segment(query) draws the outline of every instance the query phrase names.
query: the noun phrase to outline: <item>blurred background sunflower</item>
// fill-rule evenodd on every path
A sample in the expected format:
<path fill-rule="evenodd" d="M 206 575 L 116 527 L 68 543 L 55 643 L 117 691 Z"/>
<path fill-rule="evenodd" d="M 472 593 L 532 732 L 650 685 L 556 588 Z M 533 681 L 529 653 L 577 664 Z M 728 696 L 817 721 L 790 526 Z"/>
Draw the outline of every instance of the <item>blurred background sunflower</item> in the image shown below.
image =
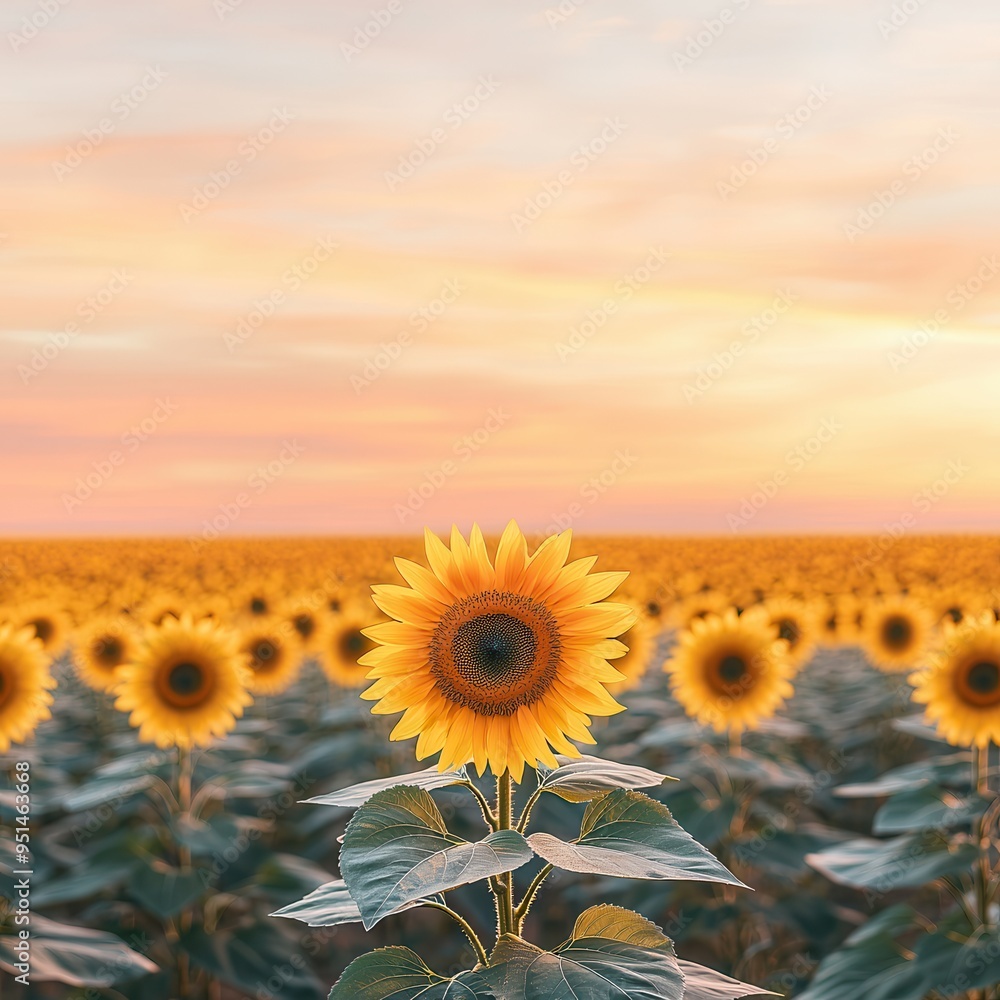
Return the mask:
<path fill-rule="evenodd" d="M 30 737 L 38 723 L 51 717 L 49 707 L 53 702 L 51 691 L 57 684 L 49 672 L 48 658 L 40 640 L 35 637 L 30 627 L 18 628 L 9 624 L 0 624 L 0 753 L 8 751 L 12 743 L 22 743 Z"/>

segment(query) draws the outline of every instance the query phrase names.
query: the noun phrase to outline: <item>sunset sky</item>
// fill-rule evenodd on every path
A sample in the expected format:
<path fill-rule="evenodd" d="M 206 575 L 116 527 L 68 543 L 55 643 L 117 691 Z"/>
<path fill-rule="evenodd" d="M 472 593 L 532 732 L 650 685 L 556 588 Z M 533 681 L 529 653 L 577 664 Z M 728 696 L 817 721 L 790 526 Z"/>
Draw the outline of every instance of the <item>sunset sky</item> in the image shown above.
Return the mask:
<path fill-rule="evenodd" d="M 0 11 L 4 129 L 0 139 L 0 459 L 3 471 L 0 535 L 165 533 L 198 537 L 215 520 L 223 533 L 395 533 L 476 521 L 493 530 L 515 515 L 527 529 L 685 533 L 879 531 L 909 515 L 917 530 L 1000 529 L 1000 111 L 997 70 L 1000 10 L 994 0 L 900 4 L 890 0 L 674 0 L 470 3 L 466 0 L 177 0 L 129 5 L 108 0 L 7 0 Z"/>

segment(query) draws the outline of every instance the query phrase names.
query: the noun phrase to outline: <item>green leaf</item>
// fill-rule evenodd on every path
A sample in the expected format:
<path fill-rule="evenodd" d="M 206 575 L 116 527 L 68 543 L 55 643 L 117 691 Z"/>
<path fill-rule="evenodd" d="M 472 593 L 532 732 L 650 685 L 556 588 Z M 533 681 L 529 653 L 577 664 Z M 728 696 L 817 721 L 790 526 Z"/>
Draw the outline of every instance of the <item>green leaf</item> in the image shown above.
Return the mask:
<path fill-rule="evenodd" d="M 944 829 L 967 825 L 972 819 L 981 816 L 992 800 L 978 795 L 963 797 L 934 784 L 903 791 L 895 795 L 882 805 L 875 816 L 872 829 L 875 834 L 903 833 L 932 828 Z"/>
<path fill-rule="evenodd" d="M 747 996 L 780 995 L 731 978 L 713 970 L 694 963 L 678 960 L 679 967 L 684 977 L 684 1000 L 737 1000 Z"/>
<path fill-rule="evenodd" d="M 885 935 L 894 939 L 907 930 L 916 926 L 916 911 L 907 904 L 899 903 L 888 907 L 872 917 L 850 934 L 844 942 L 848 945 L 860 944 L 874 936 Z"/>
<path fill-rule="evenodd" d="M 822 961 L 807 989 L 799 996 L 798 1000 L 922 1000 L 928 991 L 924 979 L 913 963 L 897 950 L 888 938 L 881 936 L 869 939 L 860 945 L 835 952 Z"/>
<path fill-rule="evenodd" d="M 357 959 L 350 964 L 329 994 L 330 1000 L 419 1000 L 500 1000 L 477 972 L 462 973 L 453 979 L 446 979 L 433 973 L 416 953 L 405 947 L 389 947 L 374 951 Z"/>
<path fill-rule="evenodd" d="M 405 775 L 373 780 L 353 785 L 338 791 L 328 793 L 305 800 L 306 803 L 328 805 L 346 808 L 356 808 L 361 806 L 377 793 L 398 786 L 408 786 L 431 790 L 455 785 L 468 780 L 465 771 L 440 772 L 435 766 L 424 770 Z"/>
<path fill-rule="evenodd" d="M 106 987 L 159 971 L 158 967 L 143 955 L 129 948 L 121 939 L 110 933 L 59 923 L 36 914 L 31 917 L 30 960 L 30 976 L 33 981 L 54 981 L 78 987 Z M 21 974 L 14 935 L 0 935 L 0 968 L 13 975 Z"/>
<path fill-rule="evenodd" d="M 198 899 L 204 892 L 202 881 L 196 872 L 184 872 L 157 860 L 150 866 L 142 867 L 137 870 L 128 887 L 130 894 L 148 912 L 162 919 L 172 918 Z"/>
<path fill-rule="evenodd" d="M 528 843 L 537 854 L 556 867 L 571 871 L 640 879 L 707 881 L 743 886 L 740 881 L 678 825 L 665 806 L 638 792 L 617 790 L 591 803 L 585 812 L 580 838 L 571 844 L 546 833 L 535 833 L 528 838 Z"/>
<path fill-rule="evenodd" d="M 882 776 L 871 782 L 842 785 L 834 790 L 834 794 L 840 797 L 876 797 L 913 789 L 934 783 L 957 787 L 968 787 L 970 778 L 970 756 L 968 750 L 934 759 L 919 761 L 886 771 Z"/>
<path fill-rule="evenodd" d="M 923 976 L 928 990 L 932 988 L 943 997 L 953 997 L 965 995 L 969 991 L 985 987 L 993 987 L 1000 982 L 1000 932 L 983 930 L 967 940 L 956 940 L 952 934 L 939 927 L 936 933 L 923 935 L 914 946 L 915 964 Z"/>
<path fill-rule="evenodd" d="M 553 952 L 546 952 L 514 936 L 506 935 L 500 939 L 491 959 L 491 966 L 479 973 L 495 989 L 498 1000 L 659 1000 L 683 1000 L 684 980 L 671 943 L 656 926 L 639 915 L 615 906 L 601 905 L 585 911 L 578 919 L 570 939 Z"/>
<path fill-rule="evenodd" d="M 349 823 L 344 837 L 340 863 L 345 881 L 362 914 L 366 930 L 406 903 L 519 868 L 533 858 L 531 850 L 521 834 L 511 830 L 495 832 L 478 843 L 469 843 L 448 832 L 443 817 L 427 791 L 411 786 L 398 786 L 378 792 L 361 807 Z"/>
<path fill-rule="evenodd" d="M 315 1000 L 322 988 L 303 958 L 283 935 L 273 933 L 275 928 L 259 925 L 226 930 L 218 929 L 209 936 L 200 925 L 196 925 L 181 935 L 180 945 L 198 967 L 238 989 L 238 995 L 248 997 L 272 996 L 284 1000 Z"/>
<path fill-rule="evenodd" d="M 946 875 L 968 871 L 979 856 L 977 846 L 967 841 L 955 844 L 933 830 L 883 841 L 866 838 L 858 838 L 806 856 L 807 863 L 833 881 L 840 884 L 873 890 L 878 896 L 898 889 L 918 887 Z"/>
<path fill-rule="evenodd" d="M 274 912 L 269 916 L 300 920 L 310 926 L 331 926 L 362 921 L 361 912 L 348 891 L 344 880 L 334 880 L 319 887 L 305 897 Z M 394 913 L 425 905 L 427 899 L 418 899 L 398 907 Z"/>
<path fill-rule="evenodd" d="M 156 777 L 150 774 L 141 774 L 137 776 L 125 777 L 114 775 L 93 779 L 81 786 L 65 794 L 62 798 L 62 805 L 69 812 L 80 812 L 93 809 L 99 806 L 111 803 L 117 806 L 155 783 Z"/>
<path fill-rule="evenodd" d="M 95 861 L 88 860 L 76 866 L 68 874 L 45 881 L 32 892 L 32 903 L 36 906 L 46 908 L 61 904 L 83 900 L 115 890 L 127 879 L 139 863 L 134 857 L 126 856 Z"/>
<path fill-rule="evenodd" d="M 617 789 L 634 789 L 659 786 L 664 780 L 677 780 L 642 767 L 621 764 L 591 756 L 572 758 L 559 755 L 557 759 L 560 765 L 557 769 L 544 772 L 538 787 L 571 802 L 589 802 L 596 797 Z"/>

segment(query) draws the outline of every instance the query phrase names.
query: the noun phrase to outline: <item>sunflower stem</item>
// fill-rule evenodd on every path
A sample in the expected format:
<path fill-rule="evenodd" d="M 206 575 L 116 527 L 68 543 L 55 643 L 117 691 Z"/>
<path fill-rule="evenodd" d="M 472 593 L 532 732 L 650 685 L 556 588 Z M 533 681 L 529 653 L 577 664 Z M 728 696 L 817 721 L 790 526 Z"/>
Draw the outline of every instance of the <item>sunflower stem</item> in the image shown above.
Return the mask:
<path fill-rule="evenodd" d="M 520 934 L 521 928 L 535 897 L 541 886 L 553 869 L 553 864 L 546 864 L 535 876 L 514 912 L 515 924 L 515 933 Z"/>
<path fill-rule="evenodd" d="M 463 786 L 467 788 L 472 792 L 478 803 L 482 812 L 485 821 L 494 833 L 498 828 L 498 822 L 497 817 L 486 797 L 472 781 L 467 780 L 459 783 Z"/>
<path fill-rule="evenodd" d="M 192 760 L 190 747 L 178 747 L 178 767 L 177 800 L 179 811 L 178 821 L 185 823 L 190 818 L 192 799 Z M 184 997 L 190 994 L 190 970 L 187 952 L 183 949 L 179 949 L 177 968 L 179 995 Z M 178 846 L 181 871 L 187 875 L 191 870 L 192 856 L 190 847 L 183 843 Z M 190 930 L 192 923 L 192 910 L 187 908 L 179 914 L 179 926 L 182 933 Z"/>
<path fill-rule="evenodd" d="M 975 821 L 974 833 L 979 851 L 975 877 L 977 908 L 977 917 L 982 928 L 988 928 L 990 924 L 990 882 L 991 876 L 990 853 L 990 844 L 985 814 Z M 988 794 L 988 772 L 989 752 L 988 747 L 982 748 L 975 745 L 972 749 L 972 784 L 977 794 L 984 796 Z"/>
<path fill-rule="evenodd" d="M 445 904 L 429 900 L 425 905 L 431 908 L 437 909 L 449 915 L 460 927 L 475 951 L 479 962 L 484 966 L 488 965 L 488 958 L 484 947 L 475 931 L 467 921 L 456 911 Z"/>
<path fill-rule="evenodd" d="M 498 932 L 498 936 L 515 932 L 515 926 L 512 893 L 512 872 L 507 872 L 497 876 Z M 512 780 L 509 770 L 505 770 L 497 780 L 497 830 L 512 830 Z"/>

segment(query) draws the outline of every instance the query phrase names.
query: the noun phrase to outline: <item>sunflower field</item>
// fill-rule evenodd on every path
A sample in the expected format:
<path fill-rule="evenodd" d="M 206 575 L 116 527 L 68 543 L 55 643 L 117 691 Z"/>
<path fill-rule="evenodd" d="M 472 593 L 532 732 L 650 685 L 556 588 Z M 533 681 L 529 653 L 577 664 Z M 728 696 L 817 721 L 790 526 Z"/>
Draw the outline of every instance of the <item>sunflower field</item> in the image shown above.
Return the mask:
<path fill-rule="evenodd" d="M 0 546 L 0 997 L 82 1000 L 317 1000 L 719 1000 L 776 995 L 814 1000 L 998 1000 L 1000 996 L 1000 577 L 1000 541 L 985 537 L 704 539 L 525 537 L 513 521 L 499 538 L 454 530 L 449 538 L 221 540 L 196 547 L 183 540 L 10 541 Z"/>

